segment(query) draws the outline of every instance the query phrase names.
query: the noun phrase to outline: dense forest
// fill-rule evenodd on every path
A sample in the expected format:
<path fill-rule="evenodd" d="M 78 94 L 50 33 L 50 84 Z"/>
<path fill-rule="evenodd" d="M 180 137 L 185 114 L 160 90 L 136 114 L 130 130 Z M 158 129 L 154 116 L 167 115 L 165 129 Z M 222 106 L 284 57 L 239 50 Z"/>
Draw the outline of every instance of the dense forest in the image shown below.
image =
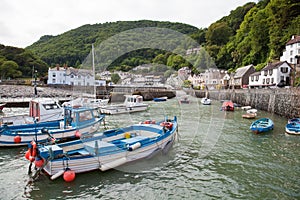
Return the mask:
<path fill-rule="evenodd" d="M 188 24 L 144 20 L 138 21 L 121 21 L 90 25 L 84 25 L 56 36 L 47 35 L 41 37 L 38 41 L 24 49 L 0 45 L 0 69 L 2 77 L 26 77 L 31 76 L 33 66 L 37 68 L 41 75 L 46 75 L 48 66 L 59 64 L 65 64 L 76 67 L 80 67 L 91 50 L 93 43 L 96 47 L 106 42 L 106 46 L 99 50 L 105 57 L 109 58 L 106 63 L 109 69 L 114 69 L 127 71 L 138 65 L 152 63 L 171 66 L 176 70 L 184 66 L 190 66 L 195 73 L 214 65 L 221 69 L 234 70 L 239 67 L 254 63 L 258 71 L 268 62 L 279 59 L 286 44 L 290 39 L 292 35 L 300 35 L 300 0 L 261 0 L 257 3 L 250 2 L 231 11 L 230 14 L 213 23 L 207 28 L 197 28 Z M 147 36 L 147 32 L 140 32 L 133 34 L 128 30 L 152 27 L 170 29 L 192 38 L 193 42 L 183 39 L 179 43 L 174 37 L 170 39 L 169 35 L 160 33 L 156 29 L 154 38 Z M 197 56 L 184 56 L 182 49 L 200 47 L 201 49 Z M 109 38 L 114 38 L 108 44 Z M 123 37 L 127 42 L 121 42 Z M 13 70 L 8 72 L 7 68 Z M 120 33 L 128 33 L 123 35 Z"/>
<path fill-rule="evenodd" d="M 2 80 L 7 79 L 11 79 L 23 77 L 25 78 L 28 77 L 32 77 L 35 70 L 40 74 L 37 75 L 42 76 L 46 74 L 48 70 L 48 65 L 43 61 L 36 55 L 30 51 L 25 49 L 15 47 L 5 46 L 0 44 L 0 79 Z"/>

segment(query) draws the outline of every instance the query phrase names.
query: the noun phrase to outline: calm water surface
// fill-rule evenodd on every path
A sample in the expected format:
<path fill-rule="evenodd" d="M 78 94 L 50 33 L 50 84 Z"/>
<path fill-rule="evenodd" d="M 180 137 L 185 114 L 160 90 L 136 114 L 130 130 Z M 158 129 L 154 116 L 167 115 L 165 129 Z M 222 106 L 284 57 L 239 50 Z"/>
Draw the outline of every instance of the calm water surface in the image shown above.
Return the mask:
<path fill-rule="evenodd" d="M 249 129 L 252 120 L 242 118 L 243 111 L 239 110 L 232 112 L 223 112 L 219 110 L 221 103 L 215 100 L 211 106 L 200 105 L 200 99 L 191 98 L 193 103 L 180 105 L 175 98 L 164 102 L 149 102 L 150 108 L 147 112 L 110 116 L 106 116 L 106 126 L 112 128 L 139 122 L 148 119 L 160 120 L 167 116 L 171 117 L 178 116 L 179 124 L 178 140 L 167 155 L 160 154 L 150 159 L 132 163 L 114 170 L 104 172 L 98 171 L 76 175 L 75 181 L 66 184 L 61 177 L 53 181 L 43 173 L 35 183 L 30 182 L 27 173 L 29 164 L 23 156 L 27 148 L 23 147 L 17 148 L 1 148 L 0 157 L 0 199 L 300 199 L 300 137 L 284 135 L 284 129 L 287 119 L 282 117 L 261 111 L 260 110 L 257 117 L 269 117 L 274 121 L 275 127 L 273 131 L 263 135 L 253 135 Z M 27 112 L 26 108 L 12 109 L 4 108 L 5 115 Z"/>

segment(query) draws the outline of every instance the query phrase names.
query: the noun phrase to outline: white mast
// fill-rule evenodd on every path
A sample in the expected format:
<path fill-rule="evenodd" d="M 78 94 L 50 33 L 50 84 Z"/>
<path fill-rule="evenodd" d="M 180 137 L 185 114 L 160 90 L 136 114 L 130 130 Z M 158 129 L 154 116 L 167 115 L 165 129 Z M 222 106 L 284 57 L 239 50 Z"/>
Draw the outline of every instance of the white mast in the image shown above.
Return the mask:
<path fill-rule="evenodd" d="M 92 44 L 92 64 L 94 79 L 94 94 L 95 100 L 97 98 L 96 93 L 96 78 L 95 69 L 95 65 L 94 50 L 94 44 Z"/>

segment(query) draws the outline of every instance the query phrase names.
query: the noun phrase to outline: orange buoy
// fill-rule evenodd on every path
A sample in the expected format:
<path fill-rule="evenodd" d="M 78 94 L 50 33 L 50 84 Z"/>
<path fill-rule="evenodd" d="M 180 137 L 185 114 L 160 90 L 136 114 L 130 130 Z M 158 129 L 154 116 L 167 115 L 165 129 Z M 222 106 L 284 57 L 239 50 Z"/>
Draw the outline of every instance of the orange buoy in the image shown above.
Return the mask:
<path fill-rule="evenodd" d="M 42 167 L 44 163 L 43 159 L 42 159 L 38 157 L 36 157 L 34 163 L 37 168 L 38 168 Z"/>
<path fill-rule="evenodd" d="M 76 130 L 75 133 L 75 137 L 80 138 L 81 137 L 81 133 L 78 131 L 80 130 Z"/>
<path fill-rule="evenodd" d="M 20 143 L 21 141 L 21 137 L 18 135 L 14 137 L 14 142 L 16 143 Z"/>
<path fill-rule="evenodd" d="M 31 149 L 28 149 L 25 154 L 25 158 L 28 160 L 30 160 L 31 153 Z"/>
<path fill-rule="evenodd" d="M 74 180 L 75 178 L 75 171 L 71 170 L 72 169 L 67 168 L 63 175 L 63 179 L 67 182 L 70 182 Z"/>
<path fill-rule="evenodd" d="M 150 124 L 150 120 L 146 120 L 145 122 L 144 120 L 144 124 Z"/>

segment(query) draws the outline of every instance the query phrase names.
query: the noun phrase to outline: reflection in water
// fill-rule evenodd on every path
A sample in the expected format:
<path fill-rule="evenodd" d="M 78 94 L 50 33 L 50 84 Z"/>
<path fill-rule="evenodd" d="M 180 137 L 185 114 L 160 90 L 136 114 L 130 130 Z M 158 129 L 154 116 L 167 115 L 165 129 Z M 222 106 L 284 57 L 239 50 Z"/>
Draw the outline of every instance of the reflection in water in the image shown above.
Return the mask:
<path fill-rule="evenodd" d="M 261 111 L 258 111 L 258 117 L 269 117 L 275 122 L 275 127 L 272 132 L 262 135 L 253 135 L 249 128 L 252 120 L 242 118 L 243 111 L 226 112 L 220 111 L 221 102 L 213 101 L 211 106 L 205 106 L 199 103 L 197 98 L 191 98 L 192 104 L 179 104 L 178 99 L 174 98 L 165 102 L 149 102 L 151 108 L 147 111 L 128 115 L 106 116 L 106 123 L 108 127 L 120 127 L 149 119 L 159 120 L 167 116 L 172 117 L 177 114 L 179 122 L 179 139 L 166 155 L 160 152 L 154 157 L 125 165 L 116 169 L 104 172 L 98 171 L 76 175 L 76 180 L 70 183 L 65 183 L 61 177 L 51 182 L 48 176 L 42 174 L 37 182 L 32 183 L 27 186 L 28 180 L 27 172 L 28 164 L 24 157 L 25 148 L 19 148 L 1 149 L 0 156 L 0 199 L 81 199 L 85 198 L 96 199 L 123 199 L 127 198 L 138 199 L 213 199 L 217 198 L 228 199 L 287 199 L 300 198 L 300 137 L 284 135 L 284 129 L 287 119 Z"/>

